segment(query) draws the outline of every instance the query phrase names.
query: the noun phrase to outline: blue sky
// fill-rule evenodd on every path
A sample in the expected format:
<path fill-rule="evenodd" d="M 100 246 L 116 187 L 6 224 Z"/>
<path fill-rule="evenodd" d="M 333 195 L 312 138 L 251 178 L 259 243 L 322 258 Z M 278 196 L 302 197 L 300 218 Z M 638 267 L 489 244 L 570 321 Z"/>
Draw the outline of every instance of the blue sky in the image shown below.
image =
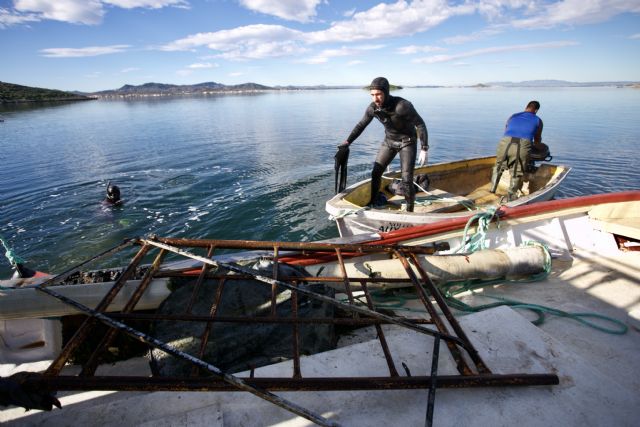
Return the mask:
<path fill-rule="evenodd" d="M 254 82 L 269 85 L 364 85 L 378 75 L 387 76 L 391 82 L 403 85 L 467 85 L 486 82 L 555 79 L 583 82 L 598 81 L 640 81 L 640 0 L 475 0 L 457 1 L 435 0 L 418 1 L 286 0 L 0 0 L 0 81 L 63 90 L 97 91 L 150 82 L 190 84 L 212 81 L 228 84 Z"/>

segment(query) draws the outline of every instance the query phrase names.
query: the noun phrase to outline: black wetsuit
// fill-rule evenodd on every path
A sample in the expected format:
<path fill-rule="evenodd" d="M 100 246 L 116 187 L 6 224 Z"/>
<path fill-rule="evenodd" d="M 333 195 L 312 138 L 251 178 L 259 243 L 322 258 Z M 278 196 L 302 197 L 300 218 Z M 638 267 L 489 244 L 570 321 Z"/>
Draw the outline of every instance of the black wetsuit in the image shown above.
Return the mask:
<path fill-rule="evenodd" d="M 367 108 L 363 117 L 356 125 L 347 139 L 347 142 L 351 143 L 358 138 L 375 116 L 385 127 L 385 138 L 380 148 L 375 161 L 371 176 L 372 181 L 371 202 L 374 201 L 379 189 L 383 172 L 397 154 L 400 153 L 403 186 L 407 203 L 407 210 L 412 211 L 415 197 L 415 190 L 413 184 L 413 176 L 417 147 L 417 138 L 419 138 L 423 149 L 428 149 L 428 132 L 424 121 L 410 102 L 400 97 L 386 95 L 382 108 L 377 108 L 376 104 L 372 102 Z"/>

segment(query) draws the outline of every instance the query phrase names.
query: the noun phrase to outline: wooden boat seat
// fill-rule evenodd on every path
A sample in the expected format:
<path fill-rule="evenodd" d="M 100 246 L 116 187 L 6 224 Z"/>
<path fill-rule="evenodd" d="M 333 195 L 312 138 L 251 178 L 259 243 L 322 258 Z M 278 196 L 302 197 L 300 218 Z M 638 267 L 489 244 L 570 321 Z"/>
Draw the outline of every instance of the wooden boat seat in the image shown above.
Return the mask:
<path fill-rule="evenodd" d="M 466 209 L 466 206 L 474 206 L 474 202 L 472 199 L 447 192 L 443 190 L 431 188 L 427 193 L 423 192 L 416 193 L 416 203 L 415 212 L 427 212 L 440 213 L 453 212 Z M 399 208 L 405 201 L 405 197 L 396 195 L 388 199 L 388 203 Z"/>

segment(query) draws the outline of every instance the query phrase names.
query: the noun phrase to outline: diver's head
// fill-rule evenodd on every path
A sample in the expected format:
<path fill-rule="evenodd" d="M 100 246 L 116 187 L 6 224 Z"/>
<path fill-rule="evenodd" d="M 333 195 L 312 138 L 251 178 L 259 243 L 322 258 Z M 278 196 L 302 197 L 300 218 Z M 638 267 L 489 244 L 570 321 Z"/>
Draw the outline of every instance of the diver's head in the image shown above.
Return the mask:
<path fill-rule="evenodd" d="M 106 191 L 107 201 L 114 204 L 119 202 L 121 196 L 119 188 L 117 185 L 112 185 L 110 182 L 107 187 L 107 193 Z"/>
<path fill-rule="evenodd" d="M 389 96 L 389 89 L 390 85 L 387 79 L 383 77 L 376 77 L 371 83 L 369 87 L 370 93 L 372 97 L 373 102 L 375 103 L 376 107 L 381 108 L 387 100 Z"/>

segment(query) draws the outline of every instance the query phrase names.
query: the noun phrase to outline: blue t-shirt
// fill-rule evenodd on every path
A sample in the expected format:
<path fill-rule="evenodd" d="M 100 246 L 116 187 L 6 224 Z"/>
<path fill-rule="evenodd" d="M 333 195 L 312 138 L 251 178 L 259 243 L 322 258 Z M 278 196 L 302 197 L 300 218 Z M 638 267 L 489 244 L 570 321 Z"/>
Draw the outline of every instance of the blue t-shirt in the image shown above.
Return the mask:
<path fill-rule="evenodd" d="M 504 136 L 514 137 L 526 139 L 533 141 L 540 122 L 540 119 L 533 113 L 526 111 L 514 114 L 509 119 L 505 131 Z"/>

